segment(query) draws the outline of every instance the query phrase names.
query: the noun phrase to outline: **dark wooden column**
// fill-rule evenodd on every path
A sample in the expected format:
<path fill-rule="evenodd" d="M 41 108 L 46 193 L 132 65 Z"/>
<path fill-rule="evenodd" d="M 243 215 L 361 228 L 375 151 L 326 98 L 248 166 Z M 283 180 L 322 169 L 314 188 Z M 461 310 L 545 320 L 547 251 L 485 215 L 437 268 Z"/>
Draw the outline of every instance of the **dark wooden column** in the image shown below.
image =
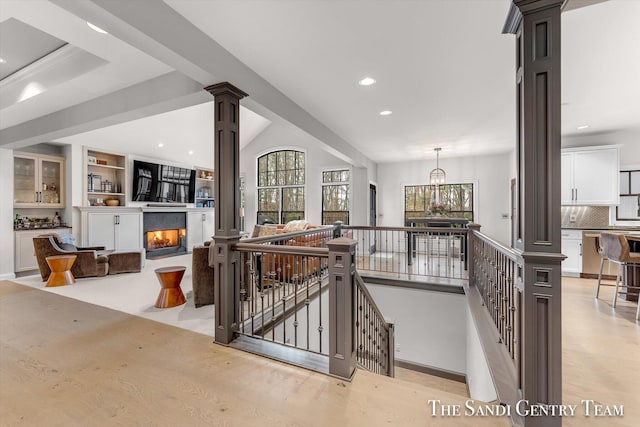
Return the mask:
<path fill-rule="evenodd" d="M 215 146 L 214 150 L 215 172 L 215 220 L 214 243 L 209 250 L 209 265 L 214 267 L 215 335 L 215 341 L 226 345 L 232 341 L 234 332 L 237 328 L 237 310 L 239 299 L 240 261 L 237 252 L 230 250 L 239 239 L 240 216 L 239 218 L 240 198 L 239 157 L 239 129 L 240 99 L 248 95 L 231 84 L 225 82 L 212 85 L 204 88 L 215 97 Z"/>
<path fill-rule="evenodd" d="M 534 404 L 562 404 L 561 293 L 561 263 L 564 258 L 561 253 L 560 196 L 561 174 L 560 152 L 561 56 L 561 0 L 514 0 L 505 29 L 516 34 L 517 98 L 517 163 L 518 167 L 517 188 L 517 222 L 514 246 L 521 251 L 522 259 L 518 274 L 521 299 L 521 359 L 519 377 L 523 398 Z M 525 422 L 527 426 L 547 425 L 561 425 L 561 417 L 528 417 Z"/>

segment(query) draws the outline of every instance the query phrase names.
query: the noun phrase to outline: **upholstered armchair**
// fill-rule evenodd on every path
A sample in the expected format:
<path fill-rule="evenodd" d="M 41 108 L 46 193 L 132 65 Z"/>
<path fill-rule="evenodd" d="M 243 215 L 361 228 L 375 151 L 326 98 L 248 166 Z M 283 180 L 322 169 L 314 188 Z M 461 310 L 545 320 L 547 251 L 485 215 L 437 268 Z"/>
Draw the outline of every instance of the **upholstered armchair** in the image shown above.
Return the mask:
<path fill-rule="evenodd" d="M 71 269 L 72 274 L 77 278 L 88 277 L 99 277 L 107 275 L 109 267 L 108 256 L 97 253 L 105 247 L 77 248 L 72 245 L 63 244 L 58 241 L 56 235 L 49 234 L 47 235 L 41 235 L 33 238 L 35 253 L 43 282 L 48 279 L 51 271 L 46 261 L 46 257 L 56 255 L 76 255 L 77 257 Z M 63 249 L 61 246 L 68 248 L 68 250 Z"/>
<path fill-rule="evenodd" d="M 192 279 L 194 306 L 197 308 L 205 305 L 214 304 L 214 268 L 209 266 L 209 252 L 211 240 L 202 245 L 194 246 L 192 254 Z"/>

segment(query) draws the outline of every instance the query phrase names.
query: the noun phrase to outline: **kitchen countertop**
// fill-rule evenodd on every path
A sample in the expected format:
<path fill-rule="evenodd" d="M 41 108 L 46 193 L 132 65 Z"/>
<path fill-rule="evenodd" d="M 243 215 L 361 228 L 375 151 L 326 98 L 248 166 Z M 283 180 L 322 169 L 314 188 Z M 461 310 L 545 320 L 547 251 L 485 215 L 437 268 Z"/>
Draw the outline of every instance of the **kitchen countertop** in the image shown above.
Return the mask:
<path fill-rule="evenodd" d="M 15 233 L 16 232 L 27 231 L 41 231 L 46 230 L 67 229 L 71 229 L 72 227 L 64 225 L 60 225 L 62 226 L 52 227 L 41 227 L 21 228 L 14 228 Z"/>
<path fill-rule="evenodd" d="M 591 227 L 578 227 L 562 226 L 561 229 L 566 230 L 574 230 L 597 231 L 603 231 L 610 230 L 617 231 L 615 230 L 624 231 L 640 231 L 640 226 L 613 226 Z"/>

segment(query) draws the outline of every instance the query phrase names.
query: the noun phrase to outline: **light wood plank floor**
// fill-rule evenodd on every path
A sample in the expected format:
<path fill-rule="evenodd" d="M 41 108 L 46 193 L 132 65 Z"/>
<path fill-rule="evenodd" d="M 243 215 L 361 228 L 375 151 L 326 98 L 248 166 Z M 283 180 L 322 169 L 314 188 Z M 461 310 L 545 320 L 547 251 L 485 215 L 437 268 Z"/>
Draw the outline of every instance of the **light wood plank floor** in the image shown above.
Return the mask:
<path fill-rule="evenodd" d="M 443 391 L 419 383 L 387 378 L 359 371 L 353 382 L 349 383 L 211 343 L 210 337 L 9 282 L 0 282 L 0 425 L 50 426 L 163 425 L 171 426 L 224 425 L 298 425 L 302 426 L 349 425 L 507 425 L 504 419 L 482 418 L 431 418 L 426 400 L 438 399 L 451 404 L 463 404 L 465 399 L 457 390 Z M 604 404 L 625 404 L 625 418 L 564 418 L 564 426 L 635 426 L 640 418 L 640 324 L 634 320 L 636 304 L 622 301 L 616 310 L 611 309 L 612 288 L 603 288 L 600 299 L 594 300 L 595 281 L 563 278 L 563 401 L 568 404 L 580 404 L 581 399 L 591 399 Z"/>
<path fill-rule="evenodd" d="M 506 425 L 506 419 L 474 418 L 430 418 L 427 405 L 428 399 L 440 399 L 448 403 L 464 404 L 465 397 L 417 384 L 359 371 L 350 383 L 211 343 L 211 337 L 9 282 L 0 282 L 0 424 L 34 426 L 108 426 L 112 425 L 209 426 L 376 426 L 387 425 L 410 426 L 447 425 L 455 426 Z"/>
<path fill-rule="evenodd" d="M 563 277 L 563 306 L 562 311 L 563 335 L 563 403 L 580 405 L 581 399 L 592 399 L 603 404 L 624 404 L 625 414 L 623 418 L 598 418 L 581 416 L 564 419 L 564 426 L 640 426 L 640 322 L 635 322 L 636 303 L 618 300 L 617 309 L 612 309 L 613 287 L 601 287 L 599 299 L 594 299 L 597 280 Z M 579 407 L 579 413 L 585 412 Z"/>
<path fill-rule="evenodd" d="M 399 367 L 395 367 L 395 378 L 413 383 L 421 384 L 428 387 L 433 388 L 455 394 L 462 397 L 469 398 L 466 384 L 461 382 L 426 374 L 416 371 Z"/>

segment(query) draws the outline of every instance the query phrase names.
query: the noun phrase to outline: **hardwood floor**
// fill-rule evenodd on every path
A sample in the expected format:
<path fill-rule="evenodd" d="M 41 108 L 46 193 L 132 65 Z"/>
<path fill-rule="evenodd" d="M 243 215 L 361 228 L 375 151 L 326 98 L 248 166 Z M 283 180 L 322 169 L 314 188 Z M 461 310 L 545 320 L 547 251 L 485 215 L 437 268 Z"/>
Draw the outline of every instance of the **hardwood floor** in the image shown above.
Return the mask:
<path fill-rule="evenodd" d="M 590 399 L 609 405 L 624 405 L 624 418 L 612 417 L 599 418 L 579 416 L 564 419 L 564 426 L 638 426 L 640 418 L 640 322 L 635 322 L 636 303 L 618 300 L 617 309 L 612 309 L 613 287 L 601 287 L 599 299 L 594 299 L 597 280 L 590 279 L 577 279 L 563 277 L 563 304 L 562 314 L 563 330 L 563 403 L 580 405 L 581 400 Z M 578 412 L 584 413 L 583 407 L 578 406 Z"/>
<path fill-rule="evenodd" d="M 508 425 L 505 418 L 461 417 L 431 417 L 427 400 L 438 399 L 449 404 L 464 404 L 466 397 L 457 389 L 443 391 L 435 385 L 400 378 L 392 379 L 360 371 L 350 383 L 211 343 L 211 337 L 9 282 L 0 282 L 0 425 L 51 426 L 165 425 L 294 426 L 392 425 L 403 426 L 426 425 Z M 564 278 L 563 286 L 563 403 L 579 405 L 577 416 L 562 419 L 565 426 L 635 426 L 640 418 L 640 323 L 634 320 L 636 303 L 621 301 L 615 310 L 611 309 L 612 288 L 604 288 L 598 301 L 594 299 L 595 281 Z M 624 405 L 624 418 L 585 417 L 579 403 L 583 398 L 609 405 Z"/>
<path fill-rule="evenodd" d="M 266 426 L 391 425 L 404 426 L 449 425 L 453 426 L 508 425 L 505 419 L 479 418 L 431 418 L 427 404 L 428 399 L 438 399 L 451 404 L 464 404 L 465 397 L 417 384 L 359 371 L 351 383 L 214 344 L 211 337 L 9 282 L 0 282 L 0 424 L 34 426 L 62 425 L 67 426 L 151 425 L 174 426 Z"/>
<path fill-rule="evenodd" d="M 461 382 L 426 374 L 412 370 L 398 367 L 396 365 L 395 370 L 395 379 L 401 380 L 424 385 L 428 387 L 449 392 L 468 399 L 469 397 L 466 384 Z"/>

